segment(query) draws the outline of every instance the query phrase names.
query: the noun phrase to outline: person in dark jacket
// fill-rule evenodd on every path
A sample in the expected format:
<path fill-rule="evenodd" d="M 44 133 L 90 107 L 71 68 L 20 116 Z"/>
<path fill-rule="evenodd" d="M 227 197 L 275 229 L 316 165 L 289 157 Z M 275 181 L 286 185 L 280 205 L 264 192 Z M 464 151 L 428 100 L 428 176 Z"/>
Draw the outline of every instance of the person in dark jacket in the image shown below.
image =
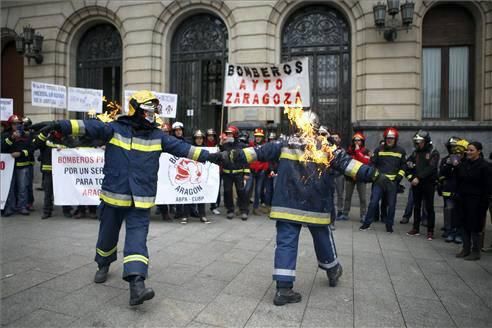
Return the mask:
<path fill-rule="evenodd" d="M 227 219 L 232 219 L 234 215 L 233 185 L 235 186 L 238 198 L 238 206 L 241 212 L 241 219 L 244 221 L 248 219 L 248 213 L 249 201 L 247 197 L 245 186 L 247 181 L 250 177 L 250 170 L 247 164 L 243 163 L 229 163 L 225 162 L 223 166 L 223 177 L 224 199 L 225 206 L 227 210 Z M 229 126 L 225 131 L 225 139 L 222 145 L 222 150 L 225 151 L 238 150 L 246 147 L 247 145 L 239 141 L 239 131 L 237 127 L 233 126 Z"/>
<path fill-rule="evenodd" d="M 467 147 L 466 158 L 460 161 L 455 159 L 450 161 L 451 166 L 446 169 L 443 173 L 447 175 L 456 177 L 457 187 L 457 191 L 456 195 L 458 214 L 463 227 L 463 247 L 456 257 L 471 261 L 480 259 L 481 237 L 482 231 L 485 224 L 487 210 L 492 193 L 492 170 L 491 165 L 484 160 L 482 153 L 483 145 L 479 142 L 470 142 Z"/>
<path fill-rule="evenodd" d="M 144 282 L 147 277 L 149 258 L 147 247 L 147 237 L 149 226 L 150 208 L 154 206 L 157 187 L 157 176 L 160 155 L 164 151 L 179 157 L 185 157 L 202 162 L 208 160 L 219 162 L 220 154 L 213 154 L 165 134 L 157 126 L 154 120 L 160 109 L 159 101 L 151 91 L 137 91 L 130 97 L 128 115 L 118 117 L 115 121 L 104 123 L 98 120 L 70 120 L 56 121 L 45 125 L 41 132 L 59 130 L 64 135 L 85 136 L 105 142 L 105 161 L 103 171 L 105 176 L 101 187 L 99 213 L 100 224 L 95 259 L 99 268 L 94 278 L 94 282 L 101 283 L 106 281 L 110 264 L 116 260 L 119 232 L 124 219 L 126 229 L 123 265 L 123 279 L 130 283 L 130 305 L 137 305 L 154 298 L 154 291 L 150 288 L 146 288 Z"/>
<path fill-rule="evenodd" d="M 317 115 L 310 111 L 305 111 L 300 115 L 299 132 L 280 141 L 267 143 L 261 147 L 251 147 L 240 150 L 235 150 L 232 157 L 234 162 L 273 161 L 279 160 L 277 183 L 274 191 L 270 219 L 276 220 L 276 242 L 273 278 L 276 282 L 277 290 L 274 297 L 273 303 L 278 306 L 301 301 L 302 297 L 300 293 L 293 291 L 293 287 L 296 275 L 296 264 L 300 231 L 303 225 L 307 225 L 313 238 L 314 246 L 319 268 L 326 271 L 329 286 L 335 287 L 342 273 L 342 267 L 338 259 L 332 233 L 328 226 L 333 218 L 330 218 L 334 185 L 333 175 L 327 174 L 331 170 L 337 170 L 356 179 L 366 181 L 375 181 L 379 184 L 385 184 L 388 179 L 372 167 L 364 165 L 345 153 L 343 149 L 331 146 L 305 131 L 316 131 L 319 125 Z M 314 156 L 310 156 L 308 144 L 320 151 Z M 329 167 L 322 164 L 324 160 L 328 163 Z M 315 158 L 320 159 L 322 163 L 318 163 Z"/>
<path fill-rule="evenodd" d="M 398 139 L 398 132 L 395 128 L 391 127 L 385 130 L 383 134 L 384 144 L 375 149 L 374 154 L 371 159 L 372 164 L 380 173 L 384 175 L 393 182 L 385 191 L 376 184 L 373 184 L 371 194 L 368 210 L 363 223 L 359 230 L 364 231 L 368 229 L 373 221 L 379 205 L 379 201 L 386 195 L 387 207 L 387 214 L 385 222 L 387 232 L 392 233 L 393 229 L 396 205 L 398 186 L 405 174 L 406 160 L 406 153 L 404 149 L 397 145 Z M 383 217 L 383 212 L 380 216 Z"/>
<path fill-rule="evenodd" d="M 210 128 L 206 131 L 206 135 L 205 146 L 208 147 L 218 147 L 217 133 L 216 133 L 215 129 L 211 128 Z M 220 215 L 220 212 L 218 208 L 219 208 L 221 199 L 220 187 L 222 184 L 222 172 L 220 172 L 219 189 L 217 199 L 215 203 L 210 204 L 210 210 L 213 214 L 218 215 Z M 222 169 L 219 170 L 222 171 Z"/>
<path fill-rule="evenodd" d="M 434 237 L 435 216 L 434 205 L 434 200 L 435 184 L 437 177 L 440 154 L 432 145 L 430 135 L 427 131 L 419 130 L 413 138 L 415 149 L 408 159 L 408 168 L 407 177 L 411 184 L 412 188 L 414 203 L 414 217 L 413 228 L 406 235 L 414 236 L 419 235 L 421 221 L 422 203 L 425 204 L 428 219 L 427 228 L 427 239 L 431 241 Z"/>
<path fill-rule="evenodd" d="M 266 174 L 268 170 L 269 166 L 268 162 L 255 161 L 250 164 L 251 175 L 250 178 L 247 182 L 246 189 L 249 196 L 254 188 L 254 190 L 253 215 L 260 215 L 263 214 L 259 212 L 259 208 L 262 194 L 264 193 Z M 258 128 L 254 130 L 254 141 L 249 144 L 249 146 L 256 147 L 261 147 L 265 142 L 265 136 L 263 128 Z"/>

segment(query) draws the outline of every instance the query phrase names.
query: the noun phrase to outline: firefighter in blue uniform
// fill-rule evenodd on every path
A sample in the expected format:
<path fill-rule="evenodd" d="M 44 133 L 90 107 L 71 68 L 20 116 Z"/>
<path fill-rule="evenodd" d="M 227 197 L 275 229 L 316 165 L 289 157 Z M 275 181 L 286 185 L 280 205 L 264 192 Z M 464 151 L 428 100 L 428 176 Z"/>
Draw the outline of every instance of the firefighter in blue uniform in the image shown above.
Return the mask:
<path fill-rule="evenodd" d="M 296 275 L 296 265 L 299 235 L 302 226 L 306 224 L 312 235 L 319 268 L 326 271 L 330 286 L 335 287 L 342 273 L 342 267 L 337 258 L 336 249 L 332 233 L 328 226 L 334 218 L 330 217 L 332 202 L 334 183 L 333 177 L 324 166 L 313 162 L 304 163 L 301 159 L 306 145 L 305 141 L 297 135 L 293 135 L 277 143 L 267 143 L 258 148 L 251 147 L 232 151 L 229 155 L 229 159 L 234 162 L 271 161 L 279 160 L 278 169 L 278 174 L 273 196 L 270 218 L 277 221 L 275 226 L 277 231 L 273 277 L 276 282 L 277 290 L 273 302 L 277 306 L 301 301 L 302 295 L 292 290 Z M 330 167 L 358 180 L 365 181 L 375 181 L 383 186 L 390 181 L 383 175 L 379 175 L 378 171 L 353 159 L 342 149 L 332 148 L 334 155 Z M 317 115 L 310 111 L 306 111 L 301 115 L 316 128 L 318 124 Z"/>
<path fill-rule="evenodd" d="M 164 151 L 176 156 L 189 158 L 203 162 L 207 160 L 218 162 L 221 154 L 210 154 L 206 151 L 164 134 L 157 126 L 154 119 L 160 108 L 158 99 L 149 91 L 138 91 L 130 97 L 128 114 L 106 124 L 98 120 L 73 120 L 55 121 L 44 127 L 41 131 L 52 130 L 60 130 L 63 135 L 83 136 L 104 141 L 106 145 L 105 150 L 104 178 L 101 189 L 99 212 L 100 225 L 95 258 L 99 268 L 94 279 L 97 284 L 106 281 L 110 264 L 117 260 L 117 246 L 119 233 L 123 219 L 127 222 L 123 264 L 123 279 L 130 283 L 130 305 L 137 305 L 154 298 L 154 291 L 150 288 L 146 288 L 144 282 L 147 276 L 149 258 L 146 242 L 149 226 L 150 208 L 154 206 L 157 184 L 157 176 L 160 154 Z"/>

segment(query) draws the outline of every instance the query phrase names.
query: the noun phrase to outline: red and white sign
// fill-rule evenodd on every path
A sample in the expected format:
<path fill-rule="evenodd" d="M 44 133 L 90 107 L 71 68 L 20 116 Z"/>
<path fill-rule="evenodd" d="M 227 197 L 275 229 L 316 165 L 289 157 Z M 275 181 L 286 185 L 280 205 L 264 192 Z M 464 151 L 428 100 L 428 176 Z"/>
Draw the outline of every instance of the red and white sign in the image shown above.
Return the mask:
<path fill-rule="evenodd" d="M 277 65 L 249 66 L 230 64 L 226 64 L 224 94 L 223 102 L 224 106 L 233 107 L 282 107 L 286 105 L 295 106 L 310 107 L 309 65 L 307 57 Z"/>
<path fill-rule="evenodd" d="M 0 191 L 0 209 L 3 210 L 8 197 L 9 192 L 15 164 L 15 159 L 9 154 L 0 154 L 0 178 L 1 182 Z"/>

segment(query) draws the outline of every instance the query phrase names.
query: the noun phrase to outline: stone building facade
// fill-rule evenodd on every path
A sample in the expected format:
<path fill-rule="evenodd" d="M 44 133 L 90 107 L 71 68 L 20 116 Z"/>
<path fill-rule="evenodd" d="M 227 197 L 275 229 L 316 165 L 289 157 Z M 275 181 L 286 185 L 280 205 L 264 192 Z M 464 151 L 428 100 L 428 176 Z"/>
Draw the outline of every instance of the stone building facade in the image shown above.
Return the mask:
<path fill-rule="evenodd" d="M 16 111 L 29 116 L 35 121 L 66 117 L 65 111 L 31 106 L 31 81 L 103 89 L 107 98 L 120 100 L 123 90 L 147 89 L 177 93 L 179 97 L 178 116 L 190 128 L 220 127 L 224 66 L 226 62 L 241 64 L 275 64 L 291 58 L 308 56 L 311 61 L 311 82 L 313 110 L 317 111 L 325 124 L 349 137 L 354 129 L 362 129 L 368 136 L 369 147 L 374 147 L 380 138 L 383 128 L 390 125 L 401 128 L 403 146 L 410 148 L 410 136 L 420 128 L 428 129 L 440 150 L 447 136 L 456 135 L 484 141 L 487 152 L 492 150 L 492 1 L 416 1 L 411 29 L 399 31 L 396 40 L 389 43 L 375 26 L 373 12 L 374 0 L 330 0 L 307 1 L 281 0 L 207 0 L 139 1 L 92 0 L 48 1 L 2 1 L 1 16 L 2 40 L 2 97 L 15 97 Z M 30 63 L 12 50 L 13 41 L 27 24 L 44 36 L 42 64 Z M 226 108 L 226 121 L 259 120 L 283 123 L 282 110 L 277 108 Z M 187 109 L 194 109 L 194 116 L 187 116 Z"/>

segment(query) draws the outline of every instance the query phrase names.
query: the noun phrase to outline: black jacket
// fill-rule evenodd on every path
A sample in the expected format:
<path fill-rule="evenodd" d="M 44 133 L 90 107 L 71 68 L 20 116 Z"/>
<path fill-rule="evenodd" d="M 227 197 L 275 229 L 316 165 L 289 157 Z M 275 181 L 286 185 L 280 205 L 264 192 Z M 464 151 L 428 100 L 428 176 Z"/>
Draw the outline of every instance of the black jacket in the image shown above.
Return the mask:
<path fill-rule="evenodd" d="M 412 154 L 409 157 L 407 163 L 409 163 L 407 170 L 407 177 L 409 181 L 413 180 L 416 176 L 420 181 L 427 182 L 434 182 L 437 178 L 438 169 L 439 161 L 440 156 L 438 151 L 433 148 L 432 144 L 428 144 L 423 148 L 414 150 Z"/>

